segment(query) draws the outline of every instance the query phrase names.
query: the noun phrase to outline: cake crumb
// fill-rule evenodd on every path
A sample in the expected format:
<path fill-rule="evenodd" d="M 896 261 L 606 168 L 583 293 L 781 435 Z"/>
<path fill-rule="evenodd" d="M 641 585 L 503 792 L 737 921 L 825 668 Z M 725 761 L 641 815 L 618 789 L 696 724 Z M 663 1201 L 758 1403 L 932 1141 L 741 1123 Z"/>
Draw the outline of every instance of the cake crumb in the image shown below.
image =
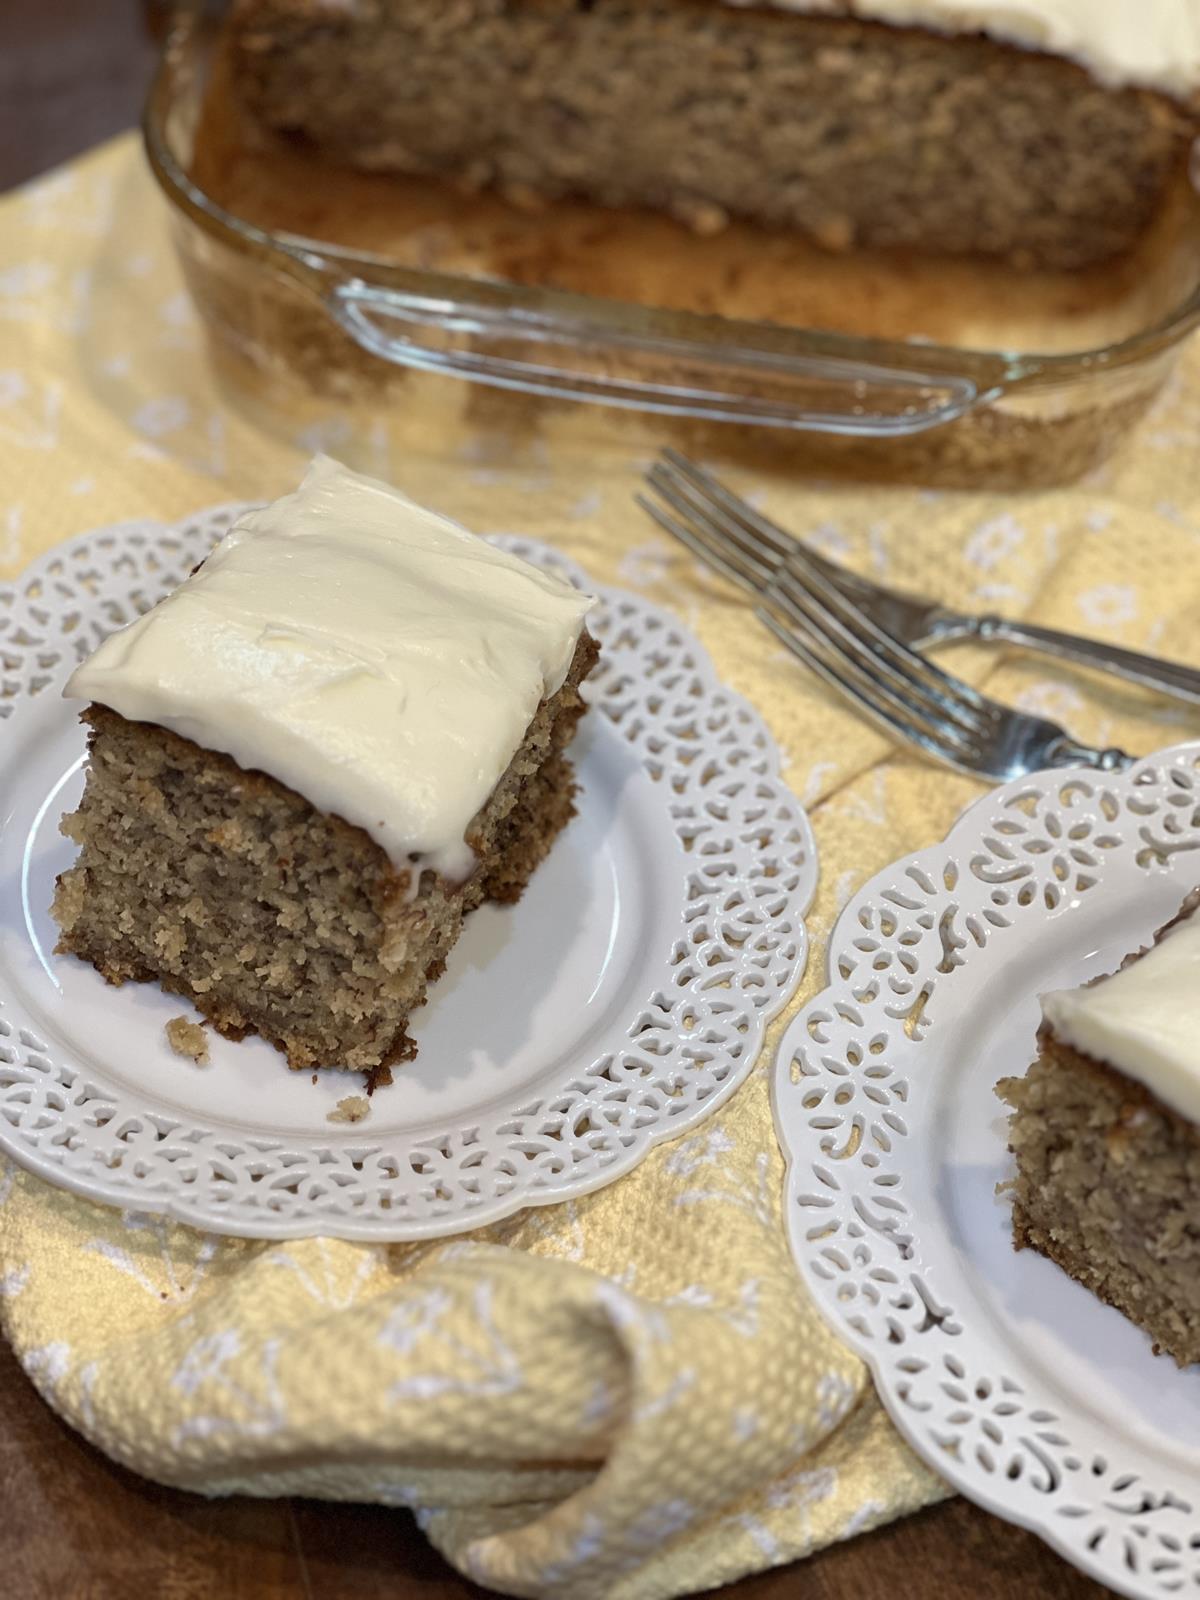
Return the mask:
<path fill-rule="evenodd" d="M 335 1109 L 327 1114 L 327 1120 L 336 1123 L 358 1123 L 368 1116 L 370 1109 L 370 1101 L 363 1095 L 354 1095 L 345 1097 L 338 1101 Z"/>
<path fill-rule="evenodd" d="M 208 1040 L 203 1026 L 192 1021 L 184 1014 L 169 1020 L 164 1027 L 169 1046 L 176 1054 L 190 1059 L 198 1065 L 206 1065 L 209 1060 Z"/>

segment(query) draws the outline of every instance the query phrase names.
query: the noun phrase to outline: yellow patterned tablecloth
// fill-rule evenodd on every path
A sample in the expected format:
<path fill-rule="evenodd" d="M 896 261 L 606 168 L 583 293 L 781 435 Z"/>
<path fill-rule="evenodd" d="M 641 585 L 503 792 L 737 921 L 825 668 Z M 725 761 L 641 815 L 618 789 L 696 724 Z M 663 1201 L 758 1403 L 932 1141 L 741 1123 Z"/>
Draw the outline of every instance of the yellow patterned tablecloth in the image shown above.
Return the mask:
<path fill-rule="evenodd" d="M 79 1201 L 0 1163 L 0 1313 L 22 1365 L 50 1403 L 100 1448 L 144 1475 L 207 1493 L 303 1494 L 411 1505 L 436 1545 L 478 1582 L 523 1595 L 653 1597 L 701 1589 L 798 1556 L 934 1499 L 944 1490 L 892 1433 L 861 1367 L 806 1305 L 780 1229 L 780 1180 L 764 1063 L 723 1111 L 606 1191 L 448 1243 L 383 1249 L 317 1240 L 280 1246 L 226 1241 Z M 175 517 L 215 502 L 283 491 L 314 447 L 339 448 L 338 417 L 311 420 L 289 444 L 269 441 L 219 400 L 168 241 L 165 218 L 132 138 L 122 139 L 0 204 L 0 569 L 9 576 L 53 542 L 113 520 Z M 1081 489 L 1023 498 L 812 488 L 761 479 L 763 504 L 838 556 L 892 580 L 936 585 L 949 601 L 991 606 L 1200 661 L 1200 350 L 1195 352 L 1121 458 Z M 810 807 L 823 862 L 806 996 L 822 984 L 824 937 L 846 896 L 893 857 L 939 838 L 975 789 L 900 754 L 820 694 L 723 586 L 709 579 L 631 506 L 637 463 L 618 455 L 556 471 L 554 454 L 510 466 L 465 430 L 412 451 L 396 477 L 482 532 L 519 529 L 560 544 L 594 575 L 674 607 L 707 643 L 721 675 L 760 706 L 784 751 L 788 778 Z M 1046 664 L 964 652 L 957 660 L 1006 699 L 1065 718 L 1080 736 L 1145 752 L 1195 731 L 1194 718 Z"/>

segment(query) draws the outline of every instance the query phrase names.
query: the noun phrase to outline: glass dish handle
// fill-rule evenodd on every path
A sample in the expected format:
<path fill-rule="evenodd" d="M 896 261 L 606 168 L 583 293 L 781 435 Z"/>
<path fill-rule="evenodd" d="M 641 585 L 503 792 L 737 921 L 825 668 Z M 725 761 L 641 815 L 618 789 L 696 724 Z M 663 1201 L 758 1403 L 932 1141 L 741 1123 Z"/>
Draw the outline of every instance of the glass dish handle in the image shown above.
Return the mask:
<path fill-rule="evenodd" d="M 894 437 L 914 434 L 948 423 L 995 394 L 960 373 L 925 370 L 919 345 L 894 347 L 895 365 L 870 363 L 838 352 L 839 337 L 735 324 L 689 313 L 673 314 L 678 337 L 661 332 L 663 315 L 596 303 L 572 296 L 530 295 L 527 306 L 512 306 L 512 286 L 503 286 L 504 303 L 490 304 L 485 283 L 474 300 L 463 299 L 461 279 L 452 298 L 385 287 L 356 278 L 325 288 L 324 301 L 341 328 L 371 355 L 398 366 L 442 374 L 530 395 L 748 425 L 863 436 Z"/>

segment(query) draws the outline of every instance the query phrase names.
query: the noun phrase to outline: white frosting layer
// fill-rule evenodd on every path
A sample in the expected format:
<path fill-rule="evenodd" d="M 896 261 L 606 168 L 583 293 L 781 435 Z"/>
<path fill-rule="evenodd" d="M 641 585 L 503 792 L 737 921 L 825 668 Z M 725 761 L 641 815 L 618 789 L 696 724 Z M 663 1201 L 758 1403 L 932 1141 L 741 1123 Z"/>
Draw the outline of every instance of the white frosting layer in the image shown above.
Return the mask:
<path fill-rule="evenodd" d="M 1195 0 L 765 0 L 769 4 L 802 12 L 848 13 L 865 19 L 954 33 L 980 31 L 1000 40 L 1078 60 L 1106 85 L 1151 87 L 1182 98 L 1200 89 L 1200 4 Z M 764 0 L 725 0 L 729 4 L 762 4 Z"/>
<path fill-rule="evenodd" d="M 1110 1065 L 1148 1088 L 1166 1105 L 1200 1125 L 1200 912 L 1193 912 L 1145 954 L 1119 972 L 1084 988 L 1049 993 L 1042 998 L 1043 1013 L 1057 1035 L 1077 1050 Z"/>
<path fill-rule="evenodd" d="M 562 686 L 591 601 L 563 581 L 493 547 L 382 483 L 318 457 L 297 491 L 240 519 L 199 570 L 153 610 L 104 642 L 68 681 L 65 695 L 99 702 L 131 720 L 153 722 L 287 784 L 320 809 L 362 826 L 399 866 L 413 854 L 452 880 L 466 877 L 474 859 L 463 835 L 517 751 L 541 699 Z"/>

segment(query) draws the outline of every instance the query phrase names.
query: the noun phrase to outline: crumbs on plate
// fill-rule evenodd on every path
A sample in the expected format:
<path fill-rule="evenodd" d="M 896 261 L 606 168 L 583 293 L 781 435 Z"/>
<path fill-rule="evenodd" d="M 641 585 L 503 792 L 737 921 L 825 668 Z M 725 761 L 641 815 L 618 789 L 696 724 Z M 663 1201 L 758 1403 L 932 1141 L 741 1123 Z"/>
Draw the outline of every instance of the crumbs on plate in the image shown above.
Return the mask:
<path fill-rule="evenodd" d="M 370 1103 L 366 1096 L 359 1095 L 345 1097 L 337 1102 L 336 1107 L 327 1114 L 327 1120 L 336 1123 L 357 1123 L 366 1118 L 370 1110 Z"/>
<path fill-rule="evenodd" d="M 176 1054 L 190 1059 L 200 1066 L 209 1062 L 208 1040 L 203 1026 L 190 1020 L 186 1015 L 180 1015 L 169 1020 L 164 1027 L 169 1046 Z"/>

